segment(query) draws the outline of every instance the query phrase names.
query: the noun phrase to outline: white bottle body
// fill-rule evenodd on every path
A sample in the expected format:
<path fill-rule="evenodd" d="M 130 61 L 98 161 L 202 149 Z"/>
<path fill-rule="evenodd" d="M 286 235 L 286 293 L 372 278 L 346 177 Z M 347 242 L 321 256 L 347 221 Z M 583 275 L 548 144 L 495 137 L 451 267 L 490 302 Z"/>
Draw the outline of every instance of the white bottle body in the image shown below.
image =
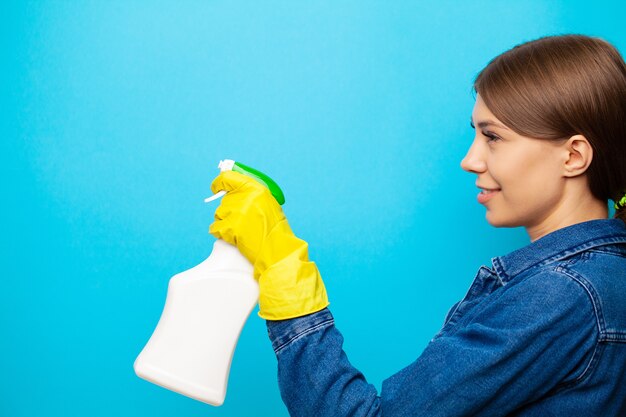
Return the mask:
<path fill-rule="evenodd" d="M 197 266 L 176 275 L 170 279 L 165 306 L 154 333 L 134 363 L 135 372 L 140 377 L 163 387 L 203 402 L 217 406 L 222 404 L 225 397 L 231 363 L 236 344 L 244 324 L 258 301 L 259 289 L 253 274 L 253 267 L 237 248 L 222 240 L 217 240 L 209 257 Z"/>

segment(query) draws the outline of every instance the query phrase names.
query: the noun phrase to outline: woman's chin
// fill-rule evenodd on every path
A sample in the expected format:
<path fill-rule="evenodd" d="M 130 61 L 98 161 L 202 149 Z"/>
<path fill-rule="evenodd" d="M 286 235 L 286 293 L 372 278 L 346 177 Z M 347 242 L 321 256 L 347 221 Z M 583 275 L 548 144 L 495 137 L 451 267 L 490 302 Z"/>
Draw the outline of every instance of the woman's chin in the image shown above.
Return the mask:
<path fill-rule="evenodd" d="M 492 211 L 491 210 L 487 210 L 486 215 L 486 219 L 489 224 L 494 227 L 510 227 L 510 226 L 506 220 Z"/>

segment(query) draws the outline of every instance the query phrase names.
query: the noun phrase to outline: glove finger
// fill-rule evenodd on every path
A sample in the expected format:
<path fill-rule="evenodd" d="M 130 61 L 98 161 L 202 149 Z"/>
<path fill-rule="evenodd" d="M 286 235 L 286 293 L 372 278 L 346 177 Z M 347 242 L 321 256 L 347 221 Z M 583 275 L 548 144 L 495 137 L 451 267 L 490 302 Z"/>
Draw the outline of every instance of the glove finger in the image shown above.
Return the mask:
<path fill-rule="evenodd" d="M 233 209 L 232 205 L 228 204 L 224 204 L 223 200 L 216 210 L 214 214 L 214 219 L 217 220 L 221 220 L 225 219 L 232 213 Z"/>
<path fill-rule="evenodd" d="M 218 220 L 211 224 L 209 228 L 209 233 L 218 239 L 221 239 L 231 244 L 236 246 L 236 238 L 233 232 L 233 229 L 230 224 L 227 220 Z"/>
<path fill-rule="evenodd" d="M 223 171 L 214 179 L 211 185 L 211 189 L 214 194 L 218 192 L 223 190 L 228 192 L 236 189 L 254 180 L 246 175 L 233 171 Z"/>

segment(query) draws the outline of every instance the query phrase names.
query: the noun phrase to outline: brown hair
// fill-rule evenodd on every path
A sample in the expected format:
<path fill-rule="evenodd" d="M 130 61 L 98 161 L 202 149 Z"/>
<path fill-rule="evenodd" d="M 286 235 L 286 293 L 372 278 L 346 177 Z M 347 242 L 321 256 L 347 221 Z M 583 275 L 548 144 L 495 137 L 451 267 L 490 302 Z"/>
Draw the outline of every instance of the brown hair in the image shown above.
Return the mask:
<path fill-rule="evenodd" d="M 582 35 L 571 34 L 544 37 L 518 45 L 491 60 L 475 79 L 473 88 L 482 98 L 489 110 L 500 120 L 514 131 L 523 136 L 555 141 L 566 139 L 576 134 L 582 134 L 590 143 L 593 150 L 593 159 L 586 172 L 591 192 L 597 199 L 619 201 L 626 191 L 626 65 L 623 58 L 615 47 L 603 39 Z M 619 218 L 626 223 L 626 206 L 616 211 L 614 218 Z"/>

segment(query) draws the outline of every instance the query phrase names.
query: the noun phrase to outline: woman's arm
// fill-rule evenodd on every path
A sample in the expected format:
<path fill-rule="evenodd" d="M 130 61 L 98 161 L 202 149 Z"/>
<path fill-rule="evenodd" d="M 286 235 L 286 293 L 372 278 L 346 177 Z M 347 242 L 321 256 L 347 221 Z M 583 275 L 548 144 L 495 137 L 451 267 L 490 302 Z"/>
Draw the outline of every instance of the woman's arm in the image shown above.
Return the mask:
<path fill-rule="evenodd" d="M 349 361 L 342 348 L 343 339 L 328 309 L 299 318 L 267 322 L 269 335 L 278 359 L 278 380 L 283 400 L 292 416 L 430 416 L 452 417 L 457 416 L 505 416 L 531 402 L 550 394 L 567 383 L 574 383 L 586 370 L 597 341 L 597 325 L 593 306 L 586 292 L 579 284 L 557 272 L 546 271 L 516 283 L 510 283 L 440 332 L 429 344 L 416 361 L 383 382 L 381 395 Z"/>
<path fill-rule="evenodd" d="M 267 321 L 268 332 L 278 360 L 278 380 L 282 398 L 288 409 L 291 416 L 351 416 L 355 417 L 380 415 L 380 399 L 374 386 L 368 383 L 361 372 L 352 366 L 342 348 L 343 337 L 336 327 L 331 312 L 327 308 L 319 312 L 289 320 L 275 321 Z"/>

